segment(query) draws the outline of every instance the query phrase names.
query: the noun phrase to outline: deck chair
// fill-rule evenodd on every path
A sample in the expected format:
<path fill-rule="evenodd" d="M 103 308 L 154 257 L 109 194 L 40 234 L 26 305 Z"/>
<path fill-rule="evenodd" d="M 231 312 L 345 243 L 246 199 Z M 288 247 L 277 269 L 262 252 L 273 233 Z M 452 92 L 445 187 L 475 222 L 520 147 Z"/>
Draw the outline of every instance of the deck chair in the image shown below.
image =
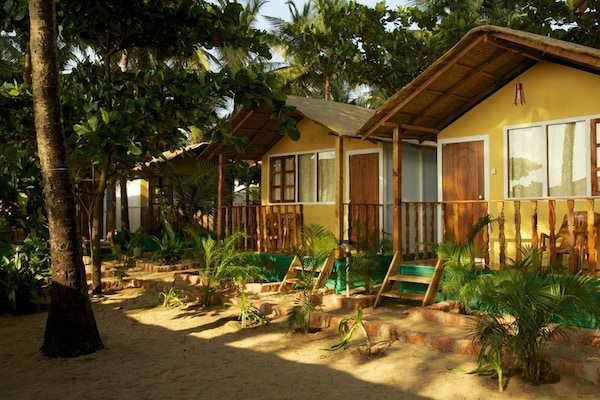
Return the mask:
<path fill-rule="evenodd" d="M 587 211 L 576 211 L 574 214 L 574 230 L 573 230 L 575 242 L 573 244 L 573 251 L 576 262 L 576 271 L 579 271 L 583 266 L 584 262 L 589 255 L 588 242 L 587 215 Z M 564 215 L 562 224 L 556 234 L 556 242 L 555 253 L 561 260 L 565 254 L 569 255 L 571 246 L 568 225 L 568 215 Z M 541 233 L 540 238 L 540 251 L 543 252 L 549 249 L 549 242 L 550 236 L 545 233 Z M 600 225 L 600 213 L 594 213 L 594 233 L 595 235 Z"/>

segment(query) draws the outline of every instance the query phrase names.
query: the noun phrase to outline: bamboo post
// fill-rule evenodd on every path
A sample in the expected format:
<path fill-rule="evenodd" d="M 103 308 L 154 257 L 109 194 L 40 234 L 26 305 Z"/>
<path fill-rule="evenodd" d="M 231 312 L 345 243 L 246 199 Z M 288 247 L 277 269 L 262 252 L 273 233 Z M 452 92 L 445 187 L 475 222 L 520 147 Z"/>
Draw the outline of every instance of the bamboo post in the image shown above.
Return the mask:
<path fill-rule="evenodd" d="M 419 219 L 420 212 L 418 203 L 415 203 L 414 210 L 415 214 L 414 225 L 414 229 L 415 231 L 413 235 L 414 243 L 414 245 L 415 259 L 419 259 L 421 258 L 419 248 L 419 238 L 418 240 L 420 228 L 419 225 Z"/>
<path fill-rule="evenodd" d="M 515 260 L 520 261 L 522 258 L 521 249 L 522 245 L 521 232 L 521 205 L 520 201 L 514 201 L 514 213 L 515 235 Z"/>
<path fill-rule="evenodd" d="M 552 264 L 556 259 L 556 235 L 555 231 L 556 225 L 556 208 L 555 200 L 550 200 L 548 205 L 549 209 L 549 236 L 550 256 L 550 260 Z"/>
<path fill-rule="evenodd" d="M 506 242 L 504 222 L 504 202 L 499 200 L 498 205 L 498 218 L 499 240 L 499 261 L 501 265 L 505 265 L 506 261 Z"/>
<path fill-rule="evenodd" d="M 486 250 L 484 254 L 484 258 L 487 266 L 489 264 L 490 260 L 489 241 L 490 243 L 489 236 L 489 231 L 490 227 L 486 226 L 482 233 L 483 233 L 483 248 Z M 487 216 L 489 213 L 489 209 L 488 202 L 484 201 L 481 206 L 482 208 L 482 216 Z"/>
<path fill-rule="evenodd" d="M 594 276 L 596 275 L 596 230 L 597 230 L 595 218 L 594 205 L 594 199 L 587 199 L 587 241 L 588 263 L 589 272 Z"/>
<path fill-rule="evenodd" d="M 538 205 L 536 200 L 532 200 L 531 203 L 531 213 L 532 235 L 531 242 L 532 240 L 532 245 L 534 248 L 538 248 L 539 246 L 538 229 L 538 214 L 537 207 Z"/>
<path fill-rule="evenodd" d="M 574 221 L 574 200 L 568 198 L 567 203 L 568 212 L 567 215 L 568 230 L 569 246 L 568 250 L 569 256 L 569 272 L 574 275 L 577 271 L 577 258 L 575 252 L 575 244 Z"/>

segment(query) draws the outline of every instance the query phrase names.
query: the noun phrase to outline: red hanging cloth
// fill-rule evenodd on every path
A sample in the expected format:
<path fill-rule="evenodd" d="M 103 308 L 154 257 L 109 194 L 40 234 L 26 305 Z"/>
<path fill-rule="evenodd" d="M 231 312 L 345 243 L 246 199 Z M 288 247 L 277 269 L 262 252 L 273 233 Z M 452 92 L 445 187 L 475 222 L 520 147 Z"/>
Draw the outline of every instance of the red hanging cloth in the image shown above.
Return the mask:
<path fill-rule="evenodd" d="M 518 82 L 515 84 L 514 99 L 514 105 L 524 105 L 526 104 L 525 99 L 522 83 Z"/>

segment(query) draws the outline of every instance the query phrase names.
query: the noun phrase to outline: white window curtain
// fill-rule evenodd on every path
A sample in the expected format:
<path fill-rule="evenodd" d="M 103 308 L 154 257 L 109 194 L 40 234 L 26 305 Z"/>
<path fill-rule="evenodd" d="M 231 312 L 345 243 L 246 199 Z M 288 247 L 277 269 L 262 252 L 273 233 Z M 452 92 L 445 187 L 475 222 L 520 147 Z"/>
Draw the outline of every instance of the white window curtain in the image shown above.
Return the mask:
<path fill-rule="evenodd" d="M 513 198 L 576 196 L 586 196 L 586 164 L 589 157 L 586 142 L 585 121 L 572 122 L 513 129 L 508 130 L 508 184 L 509 196 Z"/>

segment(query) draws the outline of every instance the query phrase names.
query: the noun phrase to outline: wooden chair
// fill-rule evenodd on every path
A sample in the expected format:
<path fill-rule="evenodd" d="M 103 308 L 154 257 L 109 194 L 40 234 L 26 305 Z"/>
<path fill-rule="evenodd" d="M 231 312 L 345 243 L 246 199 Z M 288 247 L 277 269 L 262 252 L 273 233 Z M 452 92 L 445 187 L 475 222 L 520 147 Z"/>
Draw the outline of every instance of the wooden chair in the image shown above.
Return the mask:
<path fill-rule="evenodd" d="M 571 246 L 568 222 L 568 215 L 563 216 L 563 221 L 555 236 L 556 238 L 555 254 L 562 259 L 565 254 L 569 256 L 572 247 L 575 260 L 575 271 L 581 270 L 586 259 L 589 255 L 588 242 L 587 211 L 575 211 L 573 226 L 574 243 Z M 550 236 L 545 233 L 541 233 L 540 238 L 540 249 L 542 253 L 549 249 L 549 242 Z M 594 226 L 593 230 L 595 236 L 600 224 L 600 213 L 594 213 Z"/>

